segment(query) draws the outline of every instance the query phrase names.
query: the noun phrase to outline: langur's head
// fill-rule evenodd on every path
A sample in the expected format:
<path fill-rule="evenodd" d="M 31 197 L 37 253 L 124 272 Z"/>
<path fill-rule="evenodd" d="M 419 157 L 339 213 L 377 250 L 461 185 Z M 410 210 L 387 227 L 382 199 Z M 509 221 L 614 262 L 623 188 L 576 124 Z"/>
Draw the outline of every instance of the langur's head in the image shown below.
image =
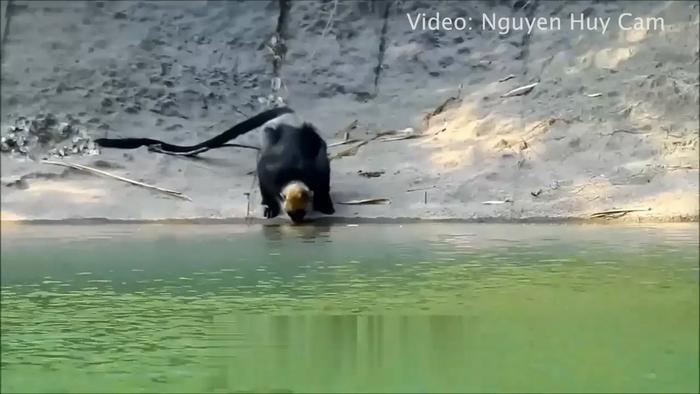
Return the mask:
<path fill-rule="evenodd" d="M 296 223 L 301 222 L 304 218 L 306 214 L 312 210 L 313 192 L 303 182 L 297 181 L 293 181 L 286 185 L 282 191 L 281 196 L 283 203 L 283 208 L 292 221 Z"/>

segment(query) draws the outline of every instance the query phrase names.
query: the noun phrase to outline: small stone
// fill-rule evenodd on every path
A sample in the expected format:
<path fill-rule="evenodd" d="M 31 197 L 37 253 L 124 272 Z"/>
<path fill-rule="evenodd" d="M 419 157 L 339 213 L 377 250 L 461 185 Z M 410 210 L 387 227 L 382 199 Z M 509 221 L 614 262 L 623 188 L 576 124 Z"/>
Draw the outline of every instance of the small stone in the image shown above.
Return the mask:
<path fill-rule="evenodd" d="M 124 168 L 124 167 L 118 164 L 107 161 L 106 160 L 98 159 L 93 162 L 92 165 L 97 168 L 108 169 L 119 169 Z"/>
<path fill-rule="evenodd" d="M 183 127 L 183 125 L 179 124 L 174 124 L 165 128 L 166 131 L 173 131 L 178 129 L 182 129 Z"/>
<path fill-rule="evenodd" d="M 126 106 L 125 111 L 126 113 L 135 114 L 139 112 L 140 111 L 140 107 L 137 105 L 132 105 L 127 107 Z"/>

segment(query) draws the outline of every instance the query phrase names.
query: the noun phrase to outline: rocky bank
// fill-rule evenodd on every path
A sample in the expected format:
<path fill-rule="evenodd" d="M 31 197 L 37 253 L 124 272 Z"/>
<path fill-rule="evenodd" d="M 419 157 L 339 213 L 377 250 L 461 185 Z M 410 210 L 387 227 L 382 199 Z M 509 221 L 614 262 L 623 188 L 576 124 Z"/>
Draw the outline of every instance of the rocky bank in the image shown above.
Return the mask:
<path fill-rule="evenodd" d="M 390 204 L 337 206 L 337 217 L 505 220 L 588 218 L 597 211 L 632 209 L 622 220 L 698 220 L 699 11 L 696 2 L 394 1 L 294 1 L 285 6 L 271 1 L 87 1 L 55 2 L 13 1 L 7 10 L 2 59 L 2 220 L 47 220 L 93 218 L 144 220 L 162 219 L 263 217 L 253 171 L 256 151 L 234 147 L 207 152 L 197 159 L 163 155 L 146 151 L 95 150 L 90 139 L 102 137 L 148 136 L 176 143 L 195 143 L 281 100 L 319 127 L 336 157 L 332 162 L 332 195 L 336 202 L 372 198 L 389 198 Z M 114 180 L 39 162 L 44 157 L 85 165 L 186 194 L 191 202 Z M 561 19 L 562 28 L 507 32 L 483 28 L 484 17 Z M 411 28 L 411 18 L 421 14 L 470 20 L 473 28 L 461 30 Z M 569 28 L 571 14 L 612 20 L 605 32 Z M 623 30 L 617 22 L 621 14 L 664 21 L 663 27 Z M 235 142 L 257 145 L 255 132 Z M 346 137 L 357 142 L 339 145 Z"/>

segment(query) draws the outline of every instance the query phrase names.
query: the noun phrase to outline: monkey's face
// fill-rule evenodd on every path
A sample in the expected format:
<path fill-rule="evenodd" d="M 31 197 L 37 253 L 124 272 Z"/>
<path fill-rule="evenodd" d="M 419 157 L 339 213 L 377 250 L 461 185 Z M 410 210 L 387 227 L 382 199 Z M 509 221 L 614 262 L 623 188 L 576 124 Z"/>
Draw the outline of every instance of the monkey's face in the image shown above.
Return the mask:
<path fill-rule="evenodd" d="M 302 221 L 307 213 L 311 211 L 313 198 L 313 192 L 302 182 L 295 181 L 285 186 L 281 194 L 283 208 L 284 210 L 293 222 L 297 223 Z"/>

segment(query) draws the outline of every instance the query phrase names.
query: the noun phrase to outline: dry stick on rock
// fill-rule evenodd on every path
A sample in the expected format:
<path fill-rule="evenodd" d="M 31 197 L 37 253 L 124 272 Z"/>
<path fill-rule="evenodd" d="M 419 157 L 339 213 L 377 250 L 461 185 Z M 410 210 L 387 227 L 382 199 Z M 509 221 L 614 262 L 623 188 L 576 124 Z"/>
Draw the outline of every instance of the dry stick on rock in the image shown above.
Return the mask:
<path fill-rule="evenodd" d="M 635 130 L 617 129 L 611 132 L 606 134 L 600 133 L 601 136 L 611 136 L 618 133 L 634 134 L 639 135 L 646 135 L 651 133 L 648 133 Z"/>
<path fill-rule="evenodd" d="M 329 158 L 329 160 L 332 160 L 347 156 L 351 156 L 355 155 L 361 146 L 365 145 L 371 141 L 371 139 L 367 139 L 362 141 L 354 146 L 339 152 Z"/>
<path fill-rule="evenodd" d="M 154 152 L 176 156 L 182 156 L 193 157 L 210 150 L 212 148 L 205 147 L 199 148 L 199 149 L 187 152 L 176 152 L 166 151 L 161 148 L 160 144 L 155 145 L 149 145 L 148 148 L 149 150 Z M 220 146 L 223 147 L 235 147 L 247 149 L 251 149 L 259 151 L 261 149 L 258 147 L 240 144 L 228 143 Z"/>
<path fill-rule="evenodd" d="M 180 198 L 189 201 L 193 201 L 189 197 L 180 192 L 167 189 L 147 184 L 133 180 L 83 165 L 47 160 L 43 160 L 42 163 L 66 167 L 84 171 L 92 174 L 104 176 L 119 180 L 134 185 L 153 190 Z"/>
<path fill-rule="evenodd" d="M 509 75 L 498 80 L 499 83 L 507 81 L 516 77 L 515 76 L 514 74 L 509 74 Z"/>
<path fill-rule="evenodd" d="M 370 138 L 365 140 L 351 140 L 338 142 L 328 145 L 329 147 L 334 146 L 338 146 L 359 141 L 361 141 L 354 146 L 339 152 L 329 157 L 330 160 L 348 156 L 353 156 L 358 152 L 359 148 L 373 141 L 386 142 L 427 137 L 436 135 L 446 130 L 446 128 L 444 128 L 432 134 L 419 134 L 411 132 L 393 130 L 381 132 Z"/>
<path fill-rule="evenodd" d="M 349 132 L 357 127 L 358 123 L 358 121 L 359 120 L 355 119 L 347 126 L 341 131 L 341 135 L 342 133 L 344 137 L 344 140 L 348 140 L 349 138 Z"/>
<path fill-rule="evenodd" d="M 339 152 L 329 157 L 329 160 L 332 160 L 348 156 L 354 156 L 358 152 L 359 148 L 369 143 L 370 142 L 389 135 L 394 135 L 398 133 L 398 132 L 394 130 L 379 132 L 374 136 L 370 138 L 361 141 L 356 145 Z M 341 143 L 334 143 L 335 146 L 344 145 Z"/>
<path fill-rule="evenodd" d="M 679 170 L 698 170 L 698 168 L 690 165 L 671 165 L 667 167 L 670 171 Z"/>
<path fill-rule="evenodd" d="M 371 205 L 388 204 L 390 203 L 390 199 L 386 198 L 370 198 L 372 199 L 367 199 L 353 200 L 342 202 L 338 202 L 338 204 L 345 205 Z"/>
<path fill-rule="evenodd" d="M 377 140 L 380 142 L 387 142 L 403 140 L 409 139 L 413 139 L 422 137 L 426 137 L 428 135 L 414 134 L 408 134 L 403 136 L 389 137 L 385 137 Z"/>
<path fill-rule="evenodd" d="M 328 147 L 333 147 L 340 146 L 357 142 L 361 141 L 357 139 L 348 139 L 346 140 L 340 141 L 328 144 Z"/>
<path fill-rule="evenodd" d="M 328 147 L 333 147 L 343 145 L 360 141 L 361 140 L 355 139 L 349 139 L 349 132 L 357 127 L 358 121 L 359 120 L 355 119 L 347 126 L 336 134 L 343 135 L 343 139 L 344 140 L 328 144 Z"/>
<path fill-rule="evenodd" d="M 506 93 L 501 96 L 503 98 L 515 96 L 525 95 L 531 92 L 532 90 L 539 82 L 535 82 L 535 83 L 530 84 L 520 87 L 513 89 Z"/>
<path fill-rule="evenodd" d="M 322 32 L 320 39 L 322 40 L 325 36 L 333 21 L 334 16 L 337 8 L 338 2 L 338 0 L 334 0 L 333 5 L 333 7 L 330 12 L 328 20 Z M 315 47 L 310 56 L 310 59 L 314 60 L 313 59 L 316 53 L 316 49 Z"/>
<path fill-rule="evenodd" d="M 459 96 L 461 95 L 461 84 L 457 96 L 452 96 L 447 98 L 444 102 L 437 106 L 434 110 L 427 114 L 426 114 L 424 118 L 425 128 L 428 128 L 430 124 L 430 120 L 435 116 L 445 111 L 448 105 L 459 100 Z"/>
<path fill-rule="evenodd" d="M 255 191 L 256 181 L 257 183 L 258 177 L 257 170 L 253 170 L 252 173 L 253 176 L 251 184 L 249 188 L 249 192 L 243 194 L 246 196 L 246 218 L 247 220 L 250 216 L 250 205 L 251 197 Z M 256 156 L 256 162 L 259 160 L 260 156 L 260 152 L 258 152 Z"/>
<path fill-rule="evenodd" d="M 407 189 L 406 192 L 410 192 L 421 191 L 428 190 L 436 188 L 436 186 L 430 186 L 428 187 L 422 187 Z"/>
<path fill-rule="evenodd" d="M 591 218 L 598 218 L 611 217 L 609 216 L 616 217 L 620 217 L 625 215 L 631 212 L 644 212 L 651 211 L 651 207 L 646 209 L 617 209 L 609 210 L 598 212 L 591 214 Z"/>

